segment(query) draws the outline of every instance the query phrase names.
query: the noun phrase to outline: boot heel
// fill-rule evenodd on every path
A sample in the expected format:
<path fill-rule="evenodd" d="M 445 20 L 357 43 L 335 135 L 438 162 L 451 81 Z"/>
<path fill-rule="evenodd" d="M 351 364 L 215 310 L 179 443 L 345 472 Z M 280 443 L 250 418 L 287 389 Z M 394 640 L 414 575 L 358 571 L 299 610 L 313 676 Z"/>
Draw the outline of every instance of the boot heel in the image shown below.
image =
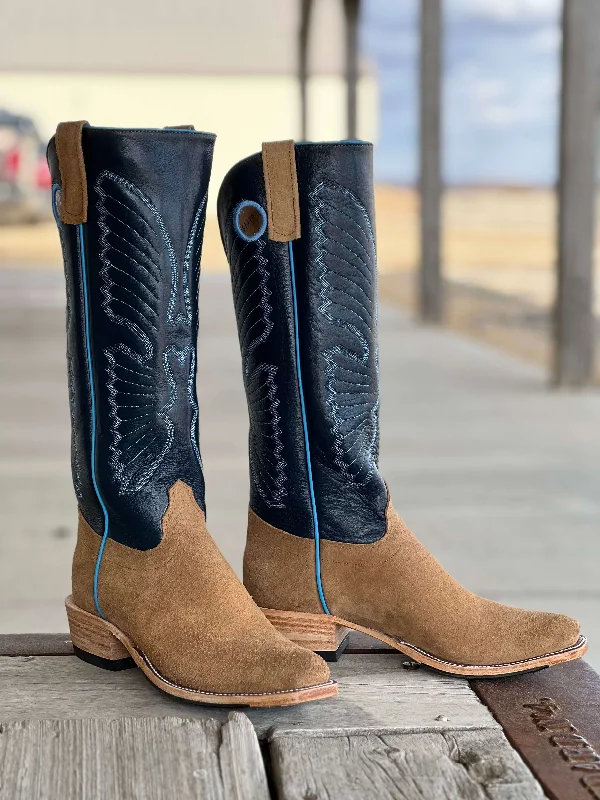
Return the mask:
<path fill-rule="evenodd" d="M 65 603 L 73 648 L 76 656 L 86 662 L 107 670 L 116 671 L 136 667 L 135 663 L 124 646 L 111 632 L 104 620 L 80 609 L 73 603 L 72 598 L 68 597 Z"/>
<path fill-rule="evenodd" d="M 312 614 L 296 612 L 289 612 L 262 608 L 263 612 L 271 623 L 287 638 L 301 646 L 314 651 L 326 661 L 333 662 L 338 660 L 348 645 L 350 630 L 336 622 L 331 616 L 324 614 Z"/>

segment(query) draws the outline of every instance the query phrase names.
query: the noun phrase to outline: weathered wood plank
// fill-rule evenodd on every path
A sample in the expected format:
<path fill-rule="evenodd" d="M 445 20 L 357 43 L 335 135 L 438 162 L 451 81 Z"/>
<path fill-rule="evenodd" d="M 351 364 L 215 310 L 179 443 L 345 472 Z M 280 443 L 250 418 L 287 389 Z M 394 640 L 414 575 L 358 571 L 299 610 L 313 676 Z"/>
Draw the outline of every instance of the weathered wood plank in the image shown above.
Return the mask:
<path fill-rule="evenodd" d="M 501 724 L 509 741 L 516 747 L 552 800 L 579 800 L 600 799 L 600 678 L 592 668 L 583 661 L 575 661 L 546 670 L 498 681 L 473 681 L 472 686 Z"/>
<path fill-rule="evenodd" d="M 600 35 L 600 10 L 597 0 L 565 0 L 563 6 L 563 31 L 558 240 L 558 287 L 555 308 L 554 382 L 561 386 L 584 386 L 592 381 L 594 369 L 594 318 L 593 263 L 595 215 L 597 129 L 598 109 L 598 39 Z"/>
<path fill-rule="evenodd" d="M 73 649 L 69 633 L 58 633 L 56 634 L 6 634 L 0 635 L 0 656 L 72 655 Z"/>
<path fill-rule="evenodd" d="M 225 725 L 216 720 L 197 720 L 147 717 L 142 718 L 37 720 L 3 723 L 0 735 L 0 800 L 36 800 L 43 798 L 66 800 L 113 800 L 117 798 L 152 800 L 175 796 L 184 800 L 208 797 L 220 800 L 269 800 L 269 795 L 264 767 L 257 740 L 250 722 L 242 714 L 234 713 Z"/>
<path fill-rule="evenodd" d="M 423 320 L 430 322 L 440 322 L 443 314 L 443 286 L 441 272 L 441 197 L 442 189 L 441 166 L 441 111 L 442 17 L 441 0 L 421 0 L 420 31 L 420 183 L 421 215 L 420 238 L 421 256 L 419 275 L 420 299 L 420 313 Z"/>
<path fill-rule="evenodd" d="M 463 679 L 442 676 L 424 669 L 409 671 L 402 668 L 402 655 L 348 655 L 332 667 L 332 674 L 340 683 L 339 697 L 284 709 L 253 709 L 246 712 L 260 736 L 275 727 L 280 731 L 356 730 L 427 730 L 449 728 L 475 728 L 498 727 L 491 715 Z M 82 662 L 74 657 L 0 658 L 0 720 L 87 717 L 113 718 L 123 716 L 170 716 L 204 719 L 212 717 L 225 721 L 227 710 L 191 704 L 166 696 L 151 685 L 137 669 L 109 673 Z"/>
<path fill-rule="evenodd" d="M 228 721 L 221 730 L 222 744 L 219 755 L 224 788 L 225 798 L 237 800 L 270 800 L 270 796 L 262 754 L 255 730 L 247 716 L 239 712 L 231 712 Z"/>
<path fill-rule="evenodd" d="M 541 800 L 545 797 L 540 786 L 499 730 L 407 734 L 322 737 L 275 736 L 270 743 L 272 771 L 280 800 L 303 800 L 326 797 L 330 800 L 431 800 L 438 798 L 449 800 Z"/>

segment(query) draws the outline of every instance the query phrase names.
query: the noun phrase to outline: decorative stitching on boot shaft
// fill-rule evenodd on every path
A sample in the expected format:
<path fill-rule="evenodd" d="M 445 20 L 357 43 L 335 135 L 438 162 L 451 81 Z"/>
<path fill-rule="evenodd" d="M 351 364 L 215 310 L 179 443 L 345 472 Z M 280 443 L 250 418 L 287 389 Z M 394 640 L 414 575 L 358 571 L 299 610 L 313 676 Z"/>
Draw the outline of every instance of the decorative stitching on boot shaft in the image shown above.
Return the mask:
<path fill-rule="evenodd" d="M 287 464 L 283 456 L 284 449 L 281 426 L 280 403 L 278 396 L 277 366 L 260 361 L 260 347 L 271 335 L 274 325 L 272 318 L 273 310 L 270 300 L 272 293 L 268 285 L 271 277 L 268 260 L 264 255 L 266 241 L 262 238 L 245 243 L 234 257 L 234 250 L 244 238 L 234 238 L 231 244 L 229 256 L 232 267 L 232 283 L 242 356 L 243 375 L 247 396 L 250 420 L 250 473 L 255 489 L 269 508 L 285 508 L 287 473 Z M 259 444 L 269 440 L 271 444 L 269 451 Z"/>
<path fill-rule="evenodd" d="M 378 373 L 376 399 L 372 398 L 372 371 L 378 372 L 378 358 L 376 346 L 371 350 L 369 343 L 376 337 L 377 311 L 373 284 L 376 272 L 375 238 L 367 210 L 353 192 L 338 184 L 324 180 L 309 194 L 310 214 L 316 232 L 310 255 L 318 278 L 321 303 L 318 310 L 327 322 L 339 329 L 343 336 L 343 344 L 336 344 L 322 353 L 325 365 L 327 395 L 326 404 L 330 412 L 334 462 L 348 481 L 360 486 L 365 484 L 377 469 L 379 393 Z"/>
<path fill-rule="evenodd" d="M 169 344 L 160 355 L 155 352 L 155 343 L 161 323 L 159 299 L 163 263 L 167 260 L 171 277 L 171 289 L 166 315 L 168 324 L 174 328 L 191 327 L 193 318 L 189 287 L 189 275 L 193 260 L 198 271 L 206 201 L 206 194 L 196 211 L 188 238 L 181 276 L 174 249 L 162 216 L 140 189 L 119 175 L 106 171 L 99 176 L 95 186 L 98 197 L 100 248 L 103 308 L 112 322 L 129 330 L 135 336 L 133 346 L 122 343 L 105 350 L 111 425 L 110 464 L 121 494 L 136 492 L 148 483 L 171 449 L 175 438 L 175 425 L 171 413 L 179 400 L 189 402 L 192 414 L 189 438 L 198 462 L 202 466 L 197 435 L 198 407 L 195 397 L 196 352 L 192 344 L 182 348 Z M 159 381 L 159 369 L 164 374 L 164 381 Z"/>

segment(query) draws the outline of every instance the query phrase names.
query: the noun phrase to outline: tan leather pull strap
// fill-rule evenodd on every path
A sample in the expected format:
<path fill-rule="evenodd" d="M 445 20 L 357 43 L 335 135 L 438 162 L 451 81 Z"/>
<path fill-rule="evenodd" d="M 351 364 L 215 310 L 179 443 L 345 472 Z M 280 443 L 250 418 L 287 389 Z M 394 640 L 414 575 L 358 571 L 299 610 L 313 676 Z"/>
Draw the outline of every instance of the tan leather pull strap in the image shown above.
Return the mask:
<path fill-rule="evenodd" d="M 76 225 L 87 221 L 87 183 L 82 146 L 82 128 L 89 123 L 83 121 L 60 123 L 57 128 L 55 140 L 62 186 L 60 202 L 58 206 L 59 218 L 66 224 Z"/>
<path fill-rule="evenodd" d="M 268 231 L 269 240 L 282 242 L 290 241 L 300 238 L 300 222 L 299 199 L 294 143 L 292 140 L 263 143 L 262 150 L 263 167 L 267 201 Z"/>

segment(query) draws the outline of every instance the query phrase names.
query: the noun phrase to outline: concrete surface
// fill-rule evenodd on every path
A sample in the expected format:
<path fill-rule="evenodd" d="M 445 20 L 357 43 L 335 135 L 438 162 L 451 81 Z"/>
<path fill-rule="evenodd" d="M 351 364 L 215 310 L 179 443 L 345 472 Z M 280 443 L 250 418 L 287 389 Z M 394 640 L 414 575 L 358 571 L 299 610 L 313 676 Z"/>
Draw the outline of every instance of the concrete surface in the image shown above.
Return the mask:
<path fill-rule="evenodd" d="M 383 392 L 381 466 L 397 506 L 415 532 L 453 574 L 470 589 L 497 600 L 576 615 L 591 641 L 588 662 L 600 669 L 600 393 L 549 393 L 543 371 L 488 347 L 445 331 L 417 327 L 399 310 L 383 305 L 380 314 L 381 371 Z M 69 427 L 65 369 L 63 277 L 56 270 L 0 270 L 0 633 L 67 630 L 62 600 L 69 591 L 71 555 L 75 540 L 76 511 L 69 470 Z M 202 450 L 206 473 L 208 521 L 215 539 L 238 573 L 241 569 L 248 489 L 246 447 L 247 419 L 228 277 L 208 273 L 202 279 L 198 382 Z"/>

